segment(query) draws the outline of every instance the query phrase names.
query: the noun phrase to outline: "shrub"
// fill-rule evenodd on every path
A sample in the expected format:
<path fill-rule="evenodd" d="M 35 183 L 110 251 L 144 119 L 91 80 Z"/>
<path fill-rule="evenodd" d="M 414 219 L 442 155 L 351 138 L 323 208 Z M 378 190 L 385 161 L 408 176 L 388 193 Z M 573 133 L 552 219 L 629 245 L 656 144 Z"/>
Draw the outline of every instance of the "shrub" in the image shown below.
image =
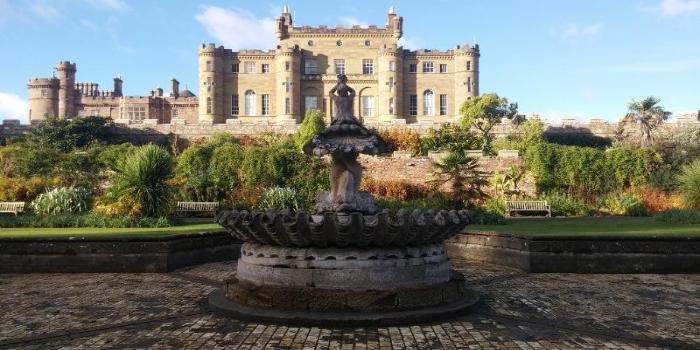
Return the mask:
<path fill-rule="evenodd" d="M 477 208 L 469 211 L 469 220 L 470 224 L 479 225 L 498 225 L 505 224 L 505 219 L 501 214 Z"/>
<path fill-rule="evenodd" d="M 659 221 L 670 224 L 700 224 L 700 212 L 695 210 L 672 208 L 660 212 L 655 215 L 654 218 Z"/>
<path fill-rule="evenodd" d="M 91 193 L 85 189 L 72 187 L 63 187 L 53 189 L 38 196 L 31 204 L 32 209 L 35 213 L 45 215 L 70 214 L 80 213 L 89 210 Z"/>
<path fill-rule="evenodd" d="M 637 196 L 644 205 L 651 216 L 658 212 L 675 207 L 681 206 L 681 201 L 679 195 L 666 192 L 658 188 L 647 186 L 643 186 L 637 190 Z"/>
<path fill-rule="evenodd" d="M 396 211 L 403 208 L 408 209 L 436 209 L 440 210 L 442 209 L 446 210 L 461 209 L 461 203 L 452 199 L 443 193 L 439 192 L 432 192 L 423 198 L 404 201 L 395 198 L 387 197 L 379 197 L 375 198 L 376 205 L 380 208 Z"/>
<path fill-rule="evenodd" d="M 553 216 L 575 216 L 590 215 L 596 212 L 592 209 L 583 201 L 573 198 L 569 196 L 557 193 L 551 193 L 540 197 L 540 200 L 546 200 L 550 206 Z"/>
<path fill-rule="evenodd" d="M 586 147 L 599 148 L 603 149 L 612 146 L 612 140 L 609 138 L 599 136 L 592 134 L 579 132 L 573 133 L 568 132 L 560 133 L 551 132 L 549 133 L 545 132 L 543 136 L 545 141 L 550 143 L 562 145 L 573 146 Z"/>
<path fill-rule="evenodd" d="M 164 216 L 170 211 L 171 188 L 168 182 L 173 177 L 173 158 L 162 148 L 155 145 L 146 145 L 140 147 L 121 161 L 119 169 L 115 174 L 111 191 L 111 198 L 115 199 L 126 196 L 137 203 L 141 209 L 140 216 Z"/>
<path fill-rule="evenodd" d="M 470 129 L 456 124 L 444 123 L 437 129 L 430 128 L 425 137 L 421 138 L 420 151 L 421 155 L 426 155 L 430 151 L 450 151 L 454 152 L 478 149 L 482 149 L 483 141 L 470 131 Z"/>
<path fill-rule="evenodd" d="M 34 227 L 57 228 L 80 227 L 117 228 L 159 228 L 172 226 L 172 224 L 167 218 L 161 217 L 156 218 L 152 217 L 136 218 L 122 215 L 120 216 L 106 217 L 93 213 L 87 214 L 69 214 L 47 215 L 25 214 L 17 216 L 0 216 L 0 227 L 6 228 L 17 227 Z"/>
<path fill-rule="evenodd" d="M 406 128 L 392 128 L 390 129 L 383 129 L 378 132 L 379 136 L 386 144 L 385 153 L 390 153 L 394 151 L 402 151 L 409 152 L 413 154 L 419 154 L 421 143 L 420 135 L 416 131 Z"/>
<path fill-rule="evenodd" d="M 681 173 L 678 178 L 680 184 L 679 189 L 684 201 L 686 207 L 694 209 L 700 209 L 700 159 L 698 159 L 689 164 L 682 167 L 681 169 Z"/>
<path fill-rule="evenodd" d="M 614 215 L 637 216 L 647 216 L 648 212 L 643 202 L 637 197 L 628 193 L 613 193 L 601 198 L 602 206 L 608 210 L 610 214 Z"/>
<path fill-rule="evenodd" d="M 304 145 L 313 138 L 314 135 L 326 128 L 325 117 L 322 111 L 316 109 L 306 110 L 305 117 L 294 136 L 294 142 L 298 150 L 302 150 Z"/>
<path fill-rule="evenodd" d="M 299 196 L 294 189 L 281 187 L 274 187 L 265 191 L 260 197 L 257 206 L 259 210 L 276 209 L 281 210 L 285 209 L 293 211 L 296 211 L 300 209 L 300 203 Z"/>
<path fill-rule="evenodd" d="M 32 200 L 37 196 L 44 191 L 47 185 L 47 181 L 39 177 L 21 178 L 0 177 L 0 201 L 23 201 L 28 202 Z"/>
<path fill-rule="evenodd" d="M 428 192 L 428 187 L 423 185 L 413 184 L 405 180 L 376 180 L 372 178 L 366 178 L 362 180 L 360 188 L 363 191 L 370 192 L 376 196 L 387 197 L 400 200 L 409 200 L 418 199 L 426 196 Z"/>
<path fill-rule="evenodd" d="M 502 216 L 505 214 L 505 203 L 503 198 L 490 198 L 485 200 L 481 208 L 483 212 L 488 213 L 496 214 Z"/>

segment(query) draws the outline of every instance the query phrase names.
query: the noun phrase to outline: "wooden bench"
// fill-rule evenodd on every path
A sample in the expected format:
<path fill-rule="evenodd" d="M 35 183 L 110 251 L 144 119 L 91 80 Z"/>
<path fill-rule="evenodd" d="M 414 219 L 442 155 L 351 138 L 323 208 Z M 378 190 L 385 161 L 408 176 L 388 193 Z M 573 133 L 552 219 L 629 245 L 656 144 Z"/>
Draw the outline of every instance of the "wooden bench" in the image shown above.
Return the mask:
<path fill-rule="evenodd" d="M 181 215 L 195 213 L 209 213 L 215 217 L 219 206 L 219 202 L 177 202 L 176 209 L 175 211 L 176 215 Z"/>
<path fill-rule="evenodd" d="M 15 216 L 24 211 L 25 203 L 26 202 L 0 202 L 0 213 L 13 213 Z"/>
<path fill-rule="evenodd" d="M 549 204 L 545 201 L 505 201 L 505 217 L 511 217 L 511 212 L 547 212 L 547 217 L 551 217 L 551 209 Z"/>

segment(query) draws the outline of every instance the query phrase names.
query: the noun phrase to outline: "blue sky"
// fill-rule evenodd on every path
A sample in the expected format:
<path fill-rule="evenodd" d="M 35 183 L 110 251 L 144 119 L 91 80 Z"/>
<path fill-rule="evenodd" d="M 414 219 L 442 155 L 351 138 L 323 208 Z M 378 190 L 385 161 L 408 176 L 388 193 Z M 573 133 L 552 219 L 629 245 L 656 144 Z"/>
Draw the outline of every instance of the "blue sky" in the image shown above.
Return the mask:
<path fill-rule="evenodd" d="M 0 118 L 26 118 L 26 83 L 29 78 L 50 76 L 56 62 L 63 59 L 78 62 L 78 81 L 98 82 L 102 88 L 111 89 L 113 75 L 122 75 L 126 95 L 146 95 L 153 87 L 162 86 L 167 92 L 169 79 L 175 77 L 197 93 L 197 46 L 203 42 L 216 42 L 232 48 L 270 48 L 274 45 L 273 20 L 284 4 L 290 5 L 296 25 L 384 24 L 387 10 L 392 4 L 404 19 L 404 45 L 408 47 L 446 49 L 476 40 L 481 48 L 481 92 L 496 92 L 518 102 L 523 113 L 539 113 L 552 120 L 568 117 L 584 120 L 594 117 L 617 121 L 624 112 L 627 101 L 653 95 L 660 98 L 667 109 L 677 112 L 700 109 L 700 0 L 588 0 L 584 1 L 458 0 L 407 1 L 359 0 L 340 3 L 328 1 L 252 1 L 58 0 L 0 0 Z"/>

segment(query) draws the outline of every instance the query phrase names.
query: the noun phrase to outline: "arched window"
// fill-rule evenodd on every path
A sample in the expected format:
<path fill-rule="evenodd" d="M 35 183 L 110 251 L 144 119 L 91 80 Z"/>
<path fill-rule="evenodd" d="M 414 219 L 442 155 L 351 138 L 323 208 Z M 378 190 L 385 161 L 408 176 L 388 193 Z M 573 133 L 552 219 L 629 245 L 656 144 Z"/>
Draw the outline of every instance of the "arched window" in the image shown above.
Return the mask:
<path fill-rule="evenodd" d="M 425 115 L 432 116 L 436 113 L 435 112 L 434 93 L 430 90 L 426 90 L 423 95 L 424 99 L 423 100 L 423 114 Z"/>
<path fill-rule="evenodd" d="M 251 116 L 255 115 L 256 111 L 256 96 L 255 92 L 251 90 L 247 90 L 245 93 L 245 115 L 250 116 Z"/>

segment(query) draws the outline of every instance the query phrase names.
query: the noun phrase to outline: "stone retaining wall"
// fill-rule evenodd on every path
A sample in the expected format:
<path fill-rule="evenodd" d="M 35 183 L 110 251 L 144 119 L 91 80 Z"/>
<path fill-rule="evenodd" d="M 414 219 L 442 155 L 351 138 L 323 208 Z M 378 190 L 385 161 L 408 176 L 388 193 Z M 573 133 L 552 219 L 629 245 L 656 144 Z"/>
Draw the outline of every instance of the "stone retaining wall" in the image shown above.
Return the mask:
<path fill-rule="evenodd" d="M 74 272 L 165 272 L 195 264 L 236 259 L 240 256 L 240 243 L 228 234 L 223 232 L 213 232 L 157 237 L 121 238 L 42 239 L 38 238 L 24 239 L 0 239 L 0 273 Z"/>
<path fill-rule="evenodd" d="M 648 237 L 569 237 L 565 236 L 531 237 L 484 232 L 470 232 L 457 236 L 446 243 L 449 256 L 492 263 L 516 268 L 529 272 L 544 273 L 700 273 L 700 238 Z"/>

